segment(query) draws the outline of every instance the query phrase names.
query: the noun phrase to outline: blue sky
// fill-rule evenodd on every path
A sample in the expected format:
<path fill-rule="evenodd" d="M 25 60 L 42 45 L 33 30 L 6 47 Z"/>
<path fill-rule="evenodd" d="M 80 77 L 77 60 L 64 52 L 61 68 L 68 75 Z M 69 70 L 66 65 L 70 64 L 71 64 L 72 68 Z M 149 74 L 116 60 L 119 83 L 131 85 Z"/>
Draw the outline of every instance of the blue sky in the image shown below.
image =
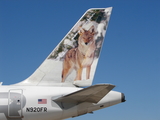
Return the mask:
<path fill-rule="evenodd" d="M 0 79 L 5 85 L 19 82 L 23 80 L 33 73 L 35 69 L 39 66 L 48 55 L 59 42 L 88 8 L 114 7 L 112 13 L 104 43 L 94 81 L 94 84 L 103 83 L 111 83 L 117 86 L 114 90 L 125 93 L 127 101 L 124 103 L 120 104 L 94 112 L 94 114 L 89 114 L 72 119 L 75 120 L 125 120 L 160 120 L 160 113 L 159 115 L 160 108 L 160 42 L 160 13 L 159 15 L 160 7 L 160 1 L 156 0 L 151 1 L 147 0 L 144 1 L 140 0 L 129 1 L 125 0 L 82 0 L 78 1 L 72 0 L 0 0 Z"/>

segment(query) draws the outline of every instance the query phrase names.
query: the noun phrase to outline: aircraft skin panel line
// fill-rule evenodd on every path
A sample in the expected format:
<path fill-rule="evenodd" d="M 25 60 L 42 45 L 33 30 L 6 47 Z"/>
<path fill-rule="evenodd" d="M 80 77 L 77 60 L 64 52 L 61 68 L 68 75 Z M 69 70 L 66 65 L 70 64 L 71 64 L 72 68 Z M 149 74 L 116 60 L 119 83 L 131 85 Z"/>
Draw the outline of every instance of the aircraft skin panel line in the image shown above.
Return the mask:
<path fill-rule="evenodd" d="M 89 113 L 93 113 L 94 111 L 115 105 L 126 101 L 123 93 L 111 90 L 116 86 L 111 84 L 100 84 L 92 85 L 96 69 L 100 56 L 100 54 L 108 25 L 112 10 L 112 6 L 108 8 L 94 8 L 87 10 L 84 14 L 66 35 L 49 55 L 44 61 L 35 71 L 31 76 L 21 82 L 11 85 L 4 85 L 0 81 L 0 120 L 63 120 L 68 118 L 75 117 Z"/>

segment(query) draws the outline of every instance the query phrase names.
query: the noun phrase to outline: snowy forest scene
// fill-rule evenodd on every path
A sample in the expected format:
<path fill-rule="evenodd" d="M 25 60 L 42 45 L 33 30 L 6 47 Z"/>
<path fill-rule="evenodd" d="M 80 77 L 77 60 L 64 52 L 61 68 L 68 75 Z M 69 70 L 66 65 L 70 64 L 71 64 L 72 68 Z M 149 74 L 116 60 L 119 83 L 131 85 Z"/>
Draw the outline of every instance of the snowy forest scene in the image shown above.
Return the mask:
<path fill-rule="evenodd" d="M 85 14 L 77 23 L 63 39 L 61 42 L 54 50 L 48 58 L 49 59 L 59 60 L 61 61 L 63 60 L 65 55 L 67 51 L 73 48 L 78 47 L 78 43 L 79 33 L 80 29 L 82 28 L 86 30 L 88 30 L 93 24 L 95 27 L 96 33 L 95 38 L 94 38 L 96 42 L 94 43 L 96 44 L 95 57 L 98 58 L 99 54 L 103 41 L 106 31 L 106 29 L 110 15 L 110 13 L 108 12 L 106 13 L 103 8 L 103 10 L 91 10 L 85 13 Z"/>

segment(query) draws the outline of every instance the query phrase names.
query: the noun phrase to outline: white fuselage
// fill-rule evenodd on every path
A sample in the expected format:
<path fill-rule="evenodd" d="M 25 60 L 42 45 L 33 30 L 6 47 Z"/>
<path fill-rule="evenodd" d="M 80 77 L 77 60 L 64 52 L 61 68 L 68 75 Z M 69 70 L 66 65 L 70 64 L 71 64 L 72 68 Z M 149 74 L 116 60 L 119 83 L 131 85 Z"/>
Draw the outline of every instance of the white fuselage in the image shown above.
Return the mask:
<path fill-rule="evenodd" d="M 75 117 L 83 114 L 90 113 L 93 111 L 106 107 L 117 104 L 122 102 L 122 93 L 113 91 L 111 91 L 103 98 L 96 104 L 92 103 L 88 103 L 86 102 L 76 105 L 72 107 L 68 107 L 68 109 L 64 109 L 55 102 L 54 101 L 55 98 L 61 97 L 67 94 L 72 93 L 81 89 L 83 88 L 69 87 L 53 87 L 33 86 L 0 86 L 0 120 L 13 120 L 11 119 L 16 118 L 16 120 L 54 120 L 65 119 L 71 117 Z M 38 100 L 42 100 L 43 101 L 39 103 Z M 69 106 L 69 103 L 66 104 Z"/>

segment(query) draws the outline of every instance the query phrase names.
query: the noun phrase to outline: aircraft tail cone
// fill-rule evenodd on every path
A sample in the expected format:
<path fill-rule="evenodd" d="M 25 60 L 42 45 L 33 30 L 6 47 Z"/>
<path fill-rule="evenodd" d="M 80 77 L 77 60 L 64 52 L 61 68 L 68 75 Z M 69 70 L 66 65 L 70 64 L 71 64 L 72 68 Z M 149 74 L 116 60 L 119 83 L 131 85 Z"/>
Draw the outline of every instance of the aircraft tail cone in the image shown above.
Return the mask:
<path fill-rule="evenodd" d="M 122 94 L 121 102 L 125 102 L 126 100 L 125 101 L 125 97 L 124 93 L 120 93 Z"/>

